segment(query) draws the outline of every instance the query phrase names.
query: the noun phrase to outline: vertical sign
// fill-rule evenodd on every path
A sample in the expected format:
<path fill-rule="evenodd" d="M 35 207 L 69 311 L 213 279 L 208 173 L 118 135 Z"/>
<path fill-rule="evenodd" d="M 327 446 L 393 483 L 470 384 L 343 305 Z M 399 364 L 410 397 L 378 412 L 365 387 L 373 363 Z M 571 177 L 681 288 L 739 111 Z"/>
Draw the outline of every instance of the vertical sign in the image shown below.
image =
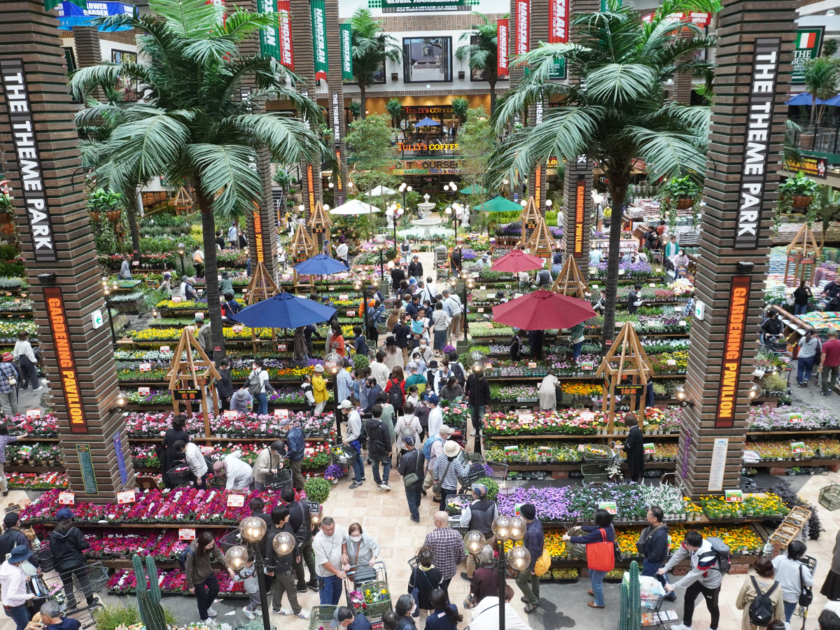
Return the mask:
<path fill-rule="evenodd" d="M 754 47 L 744 152 L 741 171 L 739 206 L 734 244 L 734 249 L 756 249 L 759 244 L 759 230 L 767 178 L 770 138 L 777 78 L 780 61 L 781 38 L 760 38 L 755 40 Z"/>
<path fill-rule="evenodd" d="M 256 210 L 252 212 L 255 245 L 257 260 L 259 262 L 265 262 L 264 251 L 263 232 L 262 228 L 261 217 L 258 206 Z"/>
<path fill-rule="evenodd" d="M 0 59 L 0 71 L 17 162 L 20 173 L 20 179 L 31 239 L 36 262 L 53 262 L 57 260 L 53 230 L 43 178 L 41 157 L 36 144 L 37 137 L 31 109 L 28 88 L 21 59 Z"/>
<path fill-rule="evenodd" d="M 279 30 L 278 25 L 276 25 L 262 28 L 260 32 L 260 54 L 263 56 L 269 56 L 280 61 Z M 275 0 L 258 0 L 258 12 L 268 14 L 272 14 L 276 13 L 276 7 Z"/>
<path fill-rule="evenodd" d="M 579 179 L 576 184 L 575 197 L 574 249 L 573 254 L 575 258 L 579 258 L 583 257 L 584 223 L 584 219 L 586 200 L 586 179 Z"/>
<path fill-rule="evenodd" d="M 726 460 L 728 449 L 729 438 L 715 438 L 713 447 L 708 486 L 708 491 L 714 492 L 718 492 L 722 491 L 725 472 Z M 688 453 L 686 449 L 685 457 L 687 462 Z"/>
<path fill-rule="evenodd" d="M 509 19 L 497 19 L 497 76 L 508 76 L 509 68 Z"/>
<path fill-rule="evenodd" d="M 352 34 L 352 26 L 348 23 L 343 23 L 339 25 L 340 31 L 341 56 L 342 70 L 342 79 L 348 81 L 353 81 Z"/>
<path fill-rule="evenodd" d="M 127 482 L 127 472 L 125 462 L 124 453 L 122 447 L 120 434 L 118 433 L 114 435 L 113 439 L 115 450 L 121 481 L 124 486 Z"/>
<path fill-rule="evenodd" d="M 804 69 L 805 63 L 809 60 L 819 56 L 824 35 L 824 27 L 820 26 L 797 30 L 796 47 L 794 53 L 791 80 L 792 83 L 804 83 Z"/>
<path fill-rule="evenodd" d="M 313 49 L 315 69 L 315 79 L 327 80 L 328 67 L 327 46 L 326 39 L 325 0 L 310 0 L 311 18 L 313 41 Z"/>
<path fill-rule="evenodd" d="M 82 401 L 77 369 L 68 326 L 62 291 L 59 287 L 44 287 L 43 291 L 47 308 L 48 319 L 56 356 L 59 378 L 70 422 L 71 432 L 76 433 L 88 433 L 87 423 Z"/>
<path fill-rule="evenodd" d="M 76 444 L 76 449 L 79 460 L 85 493 L 89 495 L 98 495 L 99 493 L 95 472 L 92 461 L 91 450 L 90 444 Z"/>
<path fill-rule="evenodd" d="M 606 12 L 610 10 L 609 7 L 609 0 L 601 0 L 600 7 L 600 11 L 602 12 Z M 622 0 L 613 0 L 613 1 L 618 7 L 622 6 Z"/>
<path fill-rule="evenodd" d="M 341 139 L 340 112 L 340 108 L 344 104 L 339 102 L 339 96 L 338 92 L 332 92 L 330 97 L 331 109 L 330 118 L 333 134 L 333 142 L 338 143 Z"/>
<path fill-rule="evenodd" d="M 307 183 L 307 192 L 309 205 L 308 209 L 310 213 L 313 210 L 315 206 L 314 183 L 313 168 L 311 164 L 307 163 L 306 171 Z"/>
<path fill-rule="evenodd" d="M 567 43 L 569 40 L 569 4 L 570 0 L 549 0 L 549 43 Z"/>
<path fill-rule="evenodd" d="M 530 0 L 516 0 L 516 55 L 521 55 L 529 52 L 529 26 Z"/>
<path fill-rule="evenodd" d="M 280 39 L 280 63 L 291 70 L 294 70 L 294 61 L 290 4 L 290 0 L 277 0 L 277 6 L 278 20 Z"/>
<path fill-rule="evenodd" d="M 750 276 L 734 276 L 731 280 L 729 298 L 729 309 L 726 322 L 723 362 L 721 366 L 720 382 L 715 421 L 715 427 L 720 428 L 732 427 L 734 422 L 742 360 L 749 295 L 751 280 Z"/>

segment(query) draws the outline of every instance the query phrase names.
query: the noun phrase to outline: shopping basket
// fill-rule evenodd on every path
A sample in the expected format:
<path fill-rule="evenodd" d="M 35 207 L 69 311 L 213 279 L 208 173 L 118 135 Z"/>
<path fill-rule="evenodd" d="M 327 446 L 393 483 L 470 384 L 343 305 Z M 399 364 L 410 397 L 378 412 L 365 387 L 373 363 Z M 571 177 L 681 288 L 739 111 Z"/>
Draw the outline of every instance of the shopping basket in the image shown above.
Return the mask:
<path fill-rule="evenodd" d="M 267 489 L 271 489 L 282 490 L 293 485 L 293 471 L 289 468 L 287 468 L 272 472 L 267 473 L 264 480 L 264 484 Z"/>
<path fill-rule="evenodd" d="M 37 562 L 43 573 L 48 573 L 54 570 L 54 559 L 48 545 L 34 552 L 33 557 Z"/>
<path fill-rule="evenodd" d="M 309 630 L 319 630 L 319 628 L 329 628 L 334 616 L 337 606 L 325 605 L 318 606 L 313 606 L 310 611 Z"/>
<path fill-rule="evenodd" d="M 597 483 L 606 483 L 609 479 L 609 474 L 607 471 L 607 466 L 603 464 L 581 464 L 581 471 L 584 484 Z"/>
<path fill-rule="evenodd" d="M 612 449 L 606 445 L 586 444 L 581 444 L 577 447 L 582 453 L 584 461 L 590 463 L 608 463 L 616 456 Z"/>
<path fill-rule="evenodd" d="M 331 452 L 332 458 L 334 463 L 340 466 L 349 467 L 353 464 L 357 455 L 356 451 L 353 447 L 346 445 L 341 445 L 334 448 Z"/>

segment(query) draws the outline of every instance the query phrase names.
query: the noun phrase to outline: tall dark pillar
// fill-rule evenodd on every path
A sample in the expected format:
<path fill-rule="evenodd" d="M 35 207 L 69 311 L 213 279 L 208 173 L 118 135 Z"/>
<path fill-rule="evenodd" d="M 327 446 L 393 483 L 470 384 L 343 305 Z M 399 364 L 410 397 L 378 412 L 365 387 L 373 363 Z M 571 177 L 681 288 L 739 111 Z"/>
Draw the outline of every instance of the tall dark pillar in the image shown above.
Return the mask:
<path fill-rule="evenodd" d="M 577 162 L 566 162 L 564 181 L 564 200 L 563 204 L 564 212 L 564 240 L 566 247 L 566 256 L 573 256 L 584 278 L 588 280 L 592 201 L 592 162 L 584 156 L 579 156 Z"/>
<path fill-rule="evenodd" d="M 348 194 L 347 187 L 347 164 L 345 138 L 346 132 L 346 125 L 342 76 L 342 69 L 341 40 L 339 34 L 339 0 L 326 0 L 325 7 L 325 12 L 327 36 L 327 47 L 329 70 L 327 81 L 329 86 L 329 115 L 328 125 L 331 131 L 330 144 L 336 155 L 339 170 L 334 178 L 334 206 L 342 205 L 347 199 Z"/>
<path fill-rule="evenodd" d="M 84 68 L 99 65 L 103 62 L 101 51 L 100 39 L 98 29 L 94 27 L 77 26 L 73 28 L 73 32 L 77 62 L 79 68 Z M 99 101 L 105 101 L 102 89 L 98 87 L 92 91 L 91 96 Z"/>
<path fill-rule="evenodd" d="M 82 186 L 74 178 L 80 162 L 74 116 L 78 106 L 71 104 L 55 18 L 45 13 L 42 0 L 0 2 L 0 150 L 14 199 L 15 218 L 35 310 L 41 348 L 50 371 L 53 407 L 58 419 L 60 442 L 71 486 L 78 500 L 114 502 L 117 492 L 133 485 L 133 469 L 121 414 L 113 410 L 118 393 L 112 346 L 107 323 L 94 328 L 92 315 L 98 310 L 106 317 L 93 236 L 90 230 Z"/>
<path fill-rule="evenodd" d="M 530 50 L 538 49 L 541 42 L 549 42 L 549 11 L 548 0 L 530 0 Z M 534 198 L 537 209 L 543 217 L 546 211 L 547 185 L 547 168 L 545 164 L 535 164 L 529 174 L 528 183 L 528 195 Z M 547 103 L 538 102 L 530 106 L 528 113 L 528 124 L 533 127 L 542 123 L 547 107 Z"/>
<path fill-rule="evenodd" d="M 703 351 L 690 353 L 686 385 L 690 405 L 684 412 L 677 472 L 688 494 L 694 497 L 706 493 L 738 488 L 749 403 L 747 392 L 751 384 L 756 351 L 755 336 L 759 326 L 767 268 L 773 208 L 776 202 L 780 167 L 777 159 L 783 142 L 787 109 L 784 105 L 791 69 L 796 1 L 792 0 L 763 1 L 727 0 L 719 16 L 718 67 L 704 190 L 705 206 L 696 283 L 696 298 L 705 309 L 705 319 L 692 321 L 692 342 L 701 346 Z"/>

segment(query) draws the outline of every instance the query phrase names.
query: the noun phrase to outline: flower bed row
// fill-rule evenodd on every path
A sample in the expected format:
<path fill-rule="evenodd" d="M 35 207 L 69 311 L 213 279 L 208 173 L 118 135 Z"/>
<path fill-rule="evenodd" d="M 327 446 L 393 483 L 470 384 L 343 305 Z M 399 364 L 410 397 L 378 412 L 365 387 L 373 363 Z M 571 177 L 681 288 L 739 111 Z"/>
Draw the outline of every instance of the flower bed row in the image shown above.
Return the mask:
<path fill-rule="evenodd" d="M 750 450 L 755 452 L 760 456 L 762 461 L 783 461 L 817 459 L 840 458 L 840 440 L 808 440 L 784 442 L 751 442 L 745 445 L 745 450 Z"/>
<path fill-rule="evenodd" d="M 236 451 L 241 452 L 241 459 L 253 467 L 259 453 L 268 446 L 264 443 L 215 443 L 212 448 L 208 448 L 207 457 L 213 461 L 221 460 L 228 455 Z M 330 464 L 330 446 L 324 442 L 305 442 L 304 458 L 301 462 L 302 468 L 313 470 L 322 469 Z M 160 468 L 161 463 L 156 454 L 155 446 L 148 444 L 143 445 L 132 445 L 131 454 L 135 467 L 150 468 Z"/>
<path fill-rule="evenodd" d="M 748 428 L 752 431 L 811 431 L 823 429 L 840 429 L 840 417 L 834 414 L 827 408 L 813 408 L 799 407 L 795 409 L 788 407 L 755 406 L 750 408 L 748 419 Z"/>
<path fill-rule="evenodd" d="M 52 472 L 48 473 L 28 473 L 12 472 L 7 470 L 5 473 L 8 481 L 9 488 L 14 489 L 34 490 L 65 489 L 70 485 L 67 473 Z"/>
<path fill-rule="evenodd" d="M 585 455 L 581 445 L 571 444 L 559 444 L 555 442 L 547 442 L 543 444 L 498 444 L 494 442 L 486 451 L 485 456 L 488 461 L 530 465 L 579 463 L 584 461 Z M 677 454 L 677 444 L 664 442 L 654 444 L 654 453 L 646 454 L 646 460 L 650 462 L 670 462 L 675 461 Z M 619 455 L 622 459 L 626 459 L 626 454 L 622 451 Z"/>
<path fill-rule="evenodd" d="M 158 569 L 158 578 L 161 592 L 167 594 L 173 594 L 190 595 L 183 570 L 177 569 L 167 571 Z M 108 593 L 115 595 L 124 595 L 136 593 L 136 576 L 134 570 L 120 569 L 115 572 L 108 581 Z M 246 596 L 242 581 L 235 581 L 227 571 L 220 571 L 215 574 L 220 588 L 220 596 Z M 199 625 L 194 628 L 191 625 L 189 630 L 198 630 Z"/>
<path fill-rule="evenodd" d="M 126 332 L 127 337 L 137 342 L 179 341 L 182 333 L 182 328 L 149 328 L 142 330 L 130 330 Z M 252 339 L 252 329 L 244 326 L 241 330 L 226 326 L 223 330 L 223 335 L 226 340 L 237 341 L 248 341 Z M 253 332 L 258 339 L 272 339 L 273 328 L 254 328 Z M 345 339 L 353 337 L 353 325 L 344 325 L 341 329 Z M 293 343 L 290 336 L 288 343 Z M 277 343 L 283 343 L 279 338 Z"/>
<path fill-rule="evenodd" d="M 536 435 L 547 434 L 582 435 L 597 435 L 604 432 L 608 425 L 608 414 L 598 411 L 586 411 L 578 409 L 563 409 L 550 412 L 535 412 L 527 414 L 519 414 L 512 412 L 500 412 L 489 414 L 485 417 L 486 424 L 484 431 L 486 435 Z M 645 433 L 654 435 L 659 434 L 678 433 L 682 414 L 680 407 L 665 408 L 646 408 L 644 427 Z M 624 428 L 616 426 L 616 432 L 621 432 Z"/>
<path fill-rule="evenodd" d="M 334 426 L 334 415 L 330 413 L 315 416 L 307 412 L 290 413 L 287 420 L 274 415 L 240 414 L 235 417 L 210 417 L 210 427 L 214 435 L 220 438 L 284 437 L 293 426 L 299 425 L 307 436 L 325 435 Z M 170 426 L 174 414 L 170 412 L 166 413 L 133 412 L 125 415 L 125 424 L 129 438 L 157 438 L 162 436 Z M 185 429 L 188 433 L 198 436 L 203 435 L 204 427 L 202 414 L 194 414 L 188 421 Z"/>
<path fill-rule="evenodd" d="M 169 390 L 150 390 L 148 394 L 141 394 L 137 391 L 131 391 L 126 394 L 129 403 L 131 404 L 155 406 L 172 404 L 172 396 Z M 294 389 L 280 388 L 268 396 L 268 401 L 269 405 L 302 405 L 307 402 L 301 389 Z M 329 390 L 328 395 L 331 402 L 333 399 L 333 392 Z"/>

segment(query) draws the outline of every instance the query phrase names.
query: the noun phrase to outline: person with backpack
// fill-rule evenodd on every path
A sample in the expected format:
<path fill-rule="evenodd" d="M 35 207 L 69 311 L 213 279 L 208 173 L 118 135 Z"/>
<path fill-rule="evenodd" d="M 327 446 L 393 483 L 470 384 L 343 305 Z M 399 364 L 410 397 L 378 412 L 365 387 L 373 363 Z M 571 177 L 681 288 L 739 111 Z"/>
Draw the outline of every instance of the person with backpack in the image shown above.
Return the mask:
<path fill-rule="evenodd" d="M 695 601 L 698 595 L 702 593 L 711 616 L 709 630 L 717 630 L 720 621 L 719 596 L 723 573 L 729 570 L 730 563 L 728 549 L 721 541 L 716 551 L 710 539 L 704 539 L 699 532 L 692 530 L 686 533 L 684 541 L 665 566 L 658 571 L 658 575 L 664 575 L 683 560 L 689 557 L 690 569 L 686 575 L 675 584 L 666 584 L 664 588 L 671 593 L 677 588 L 686 588 L 682 625 L 671 626 L 671 630 L 690 630 L 693 620 Z"/>
<path fill-rule="evenodd" d="M 422 499 L 422 484 L 423 470 L 425 459 L 422 452 L 417 449 L 414 436 L 409 435 L 402 438 L 402 443 L 405 449 L 404 454 L 399 458 L 398 471 L 403 479 L 411 520 L 416 523 L 420 523 L 419 509 Z"/>
<path fill-rule="evenodd" d="M 499 514 L 495 501 L 487 498 L 487 487 L 482 484 L 473 484 L 471 488 L 476 498 L 470 505 L 462 509 L 460 520 L 461 527 L 466 527 L 468 531 L 478 531 L 483 534 L 485 545 L 493 546 L 495 542 L 495 535 L 493 531 L 493 522 Z M 477 557 L 471 554 L 466 558 L 466 573 L 462 573 L 461 577 L 468 580 L 472 580 L 477 564 Z"/>
<path fill-rule="evenodd" d="M 249 375 L 248 380 L 248 390 L 255 402 L 259 405 L 255 412 L 261 415 L 268 415 L 268 392 L 276 392 L 269 382 L 269 376 L 268 371 L 264 369 L 264 363 L 262 359 L 256 359 L 253 364 L 252 371 Z"/>
<path fill-rule="evenodd" d="M 391 467 L 392 441 L 389 430 L 381 420 L 382 407 L 379 403 L 371 408 L 372 419 L 368 421 L 366 427 L 368 438 L 368 454 L 371 460 L 372 471 L 374 480 L 379 490 L 391 491 L 388 481 Z M 381 462 L 383 466 L 382 477 L 380 477 L 379 466 Z"/>
<path fill-rule="evenodd" d="M 302 557 L 302 561 L 294 565 L 297 582 L 296 589 L 298 593 L 304 593 L 309 589 L 315 591 L 319 590 L 314 561 L 314 554 L 312 549 L 313 539 L 311 515 L 307 507 L 297 500 L 295 492 L 292 488 L 286 487 L 281 492 L 281 497 L 289 511 L 289 522 Z M 310 580 L 305 582 L 304 563 L 309 572 Z"/>
<path fill-rule="evenodd" d="M 397 418 L 394 429 L 395 433 L 395 448 L 401 455 L 406 451 L 405 438 L 412 437 L 416 445 L 420 445 L 420 435 L 423 431 L 418 418 L 414 415 L 415 405 L 407 401 L 404 406 L 404 415 Z"/>
<path fill-rule="evenodd" d="M 422 451 L 424 457 L 427 463 L 427 471 L 421 491 L 424 497 L 427 493 L 428 489 L 432 487 L 434 482 L 433 470 L 437 459 L 443 451 L 443 447 L 447 440 L 451 437 L 453 430 L 446 425 L 441 425 L 437 433 L 431 434 L 423 444 Z"/>
<path fill-rule="evenodd" d="M 758 630 L 758 628 L 767 628 L 771 622 L 784 619 L 784 606 L 782 590 L 779 584 L 776 580 L 773 565 L 767 557 L 761 555 L 753 566 L 756 576 L 752 576 L 744 582 L 736 601 L 736 608 L 744 611 L 742 622 L 742 630 Z"/>
<path fill-rule="evenodd" d="M 772 559 L 772 563 L 775 573 L 775 577 L 781 586 L 785 617 L 784 621 L 789 623 L 798 604 L 804 607 L 809 606 L 813 597 L 811 588 L 813 584 L 813 576 L 810 568 L 802 563 L 801 559 L 807 550 L 806 544 L 798 540 L 794 540 L 787 546 L 786 554 L 781 554 Z"/>
<path fill-rule="evenodd" d="M 31 545 L 26 535 L 18 529 L 19 519 L 19 514 L 16 512 L 9 512 L 4 516 L 3 523 L 5 530 L 0 539 L 0 560 L 5 559 L 10 552 L 17 546 L 24 546 L 31 549 Z M 37 558 L 30 558 L 30 563 L 37 567 L 39 564 Z"/>
<path fill-rule="evenodd" d="M 405 399 L 405 386 L 406 384 L 401 366 L 395 366 L 392 370 L 390 377 L 386 385 L 385 390 L 388 395 L 390 403 L 393 407 L 398 416 L 403 410 Z"/>
<path fill-rule="evenodd" d="M 643 565 L 642 576 L 654 577 L 664 586 L 667 582 L 666 576 L 658 574 L 658 570 L 663 566 L 669 556 L 669 526 L 663 522 L 664 512 L 660 506 L 653 505 L 648 508 L 647 517 L 648 526 L 643 530 L 636 544 L 637 550 L 643 557 Z M 672 592 L 664 598 L 669 601 L 675 601 L 677 596 Z"/>
<path fill-rule="evenodd" d="M 799 340 L 799 352 L 797 360 L 797 383 L 799 387 L 806 388 L 810 379 L 814 365 L 819 363 L 821 355 L 821 341 L 816 335 L 814 330 L 809 329 L 803 338 Z"/>
<path fill-rule="evenodd" d="M 603 579 L 609 571 L 613 570 L 615 562 L 615 531 L 612 523 L 613 519 L 611 514 L 605 510 L 599 508 L 595 513 L 595 526 L 582 526 L 581 529 L 587 534 L 582 536 L 571 536 L 567 534 L 563 536 L 563 540 L 575 544 L 586 544 L 587 558 L 587 565 L 592 588 L 587 592 L 594 597 L 594 602 L 588 602 L 588 607 L 601 609 L 605 608 L 605 602 L 603 588 Z"/>
<path fill-rule="evenodd" d="M 179 562 L 182 566 L 189 592 L 195 594 L 200 620 L 204 623 L 208 623 L 211 617 L 216 617 L 218 613 L 212 606 L 220 590 L 220 586 L 211 565 L 212 561 L 225 565 L 224 555 L 216 544 L 212 531 L 204 530 L 198 536 L 179 557 Z M 235 574 L 234 570 L 227 568 L 232 578 Z"/>

